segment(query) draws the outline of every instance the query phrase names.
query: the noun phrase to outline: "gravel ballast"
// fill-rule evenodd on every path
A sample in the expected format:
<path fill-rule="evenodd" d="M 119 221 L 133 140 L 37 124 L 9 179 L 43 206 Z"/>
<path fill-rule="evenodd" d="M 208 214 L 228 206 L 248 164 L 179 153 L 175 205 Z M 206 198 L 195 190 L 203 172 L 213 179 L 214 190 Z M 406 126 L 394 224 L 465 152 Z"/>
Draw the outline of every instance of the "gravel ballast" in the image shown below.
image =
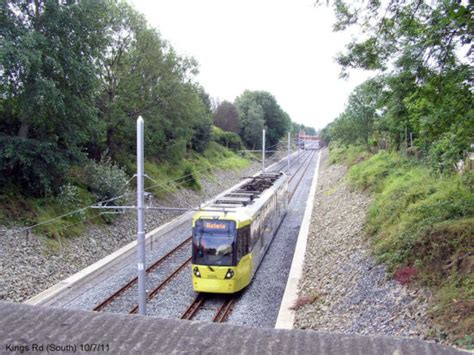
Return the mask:
<path fill-rule="evenodd" d="M 305 259 L 303 275 L 299 285 L 299 298 L 296 306 L 295 328 L 331 331 L 354 334 L 400 336 L 425 338 L 428 330 L 427 303 L 423 290 L 411 290 L 395 281 L 389 279 L 383 265 L 378 265 L 370 254 L 368 242 L 364 237 L 363 228 L 370 199 L 368 195 L 350 190 L 344 179 L 347 169 L 340 165 L 330 165 L 328 161 L 328 153 L 326 149 L 322 152 L 320 175 L 316 193 Z"/>

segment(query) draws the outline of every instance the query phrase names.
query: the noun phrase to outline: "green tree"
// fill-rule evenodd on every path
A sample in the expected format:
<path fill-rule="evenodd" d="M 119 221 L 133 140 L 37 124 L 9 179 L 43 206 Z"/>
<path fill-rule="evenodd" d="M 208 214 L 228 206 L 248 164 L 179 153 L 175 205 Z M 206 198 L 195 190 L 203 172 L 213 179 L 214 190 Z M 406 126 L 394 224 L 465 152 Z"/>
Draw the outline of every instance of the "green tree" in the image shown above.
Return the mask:
<path fill-rule="evenodd" d="M 345 144 L 354 144 L 361 143 L 369 146 L 369 138 L 373 135 L 376 123 L 379 119 L 377 112 L 380 106 L 382 84 L 379 77 L 365 82 L 356 88 L 350 96 L 345 110 L 334 122 L 329 129 L 324 132 L 325 140 L 335 139 L 340 141 Z"/>
<path fill-rule="evenodd" d="M 265 127 L 264 112 L 263 108 L 253 101 L 248 107 L 245 117 L 242 121 L 242 126 L 243 126 L 241 135 L 246 143 L 254 150 L 257 149 L 262 149 L 262 131 Z"/>
<path fill-rule="evenodd" d="M 288 114 L 281 109 L 276 100 L 270 93 L 263 91 L 252 91 L 246 90 L 242 95 L 235 99 L 235 103 L 241 119 L 241 135 L 245 143 L 252 147 L 258 147 L 262 144 L 256 139 L 259 134 L 261 138 L 261 128 L 259 133 L 253 131 L 261 127 L 266 127 L 266 140 L 269 146 L 277 144 L 280 139 L 291 128 L 291 120 Z"/>
<path fill-rule="evenodd" d="M 335 30 L 343 30 L 350 26 L 356 25 L 364 30 L 364 36 L 349 43 L 345 52 L 338 56 L 338 61 L 343 69 L 342 74 L 347 75 L 349 68 L 359 68 L 377 70 L 383 73 L 379 113 L 371 133 L 376 140 L 384 140 L 392 147 L 400 150 L 411 146 L 423 156 L 430 159 L 433 167 L 448 167 L 463 156 L 463 152 L 473 143 L 474 132 L 472 83 L 473 79 L 472 67 L 465 63 L 472 53 L 472 39 L 474 31 L 474 24 L 471 4 L 459 1 L 404 1 L 398 0 L 387 3 L 372 1 L 356 3 L 338 0 L 333 2 L 338 21 L 335 26 Z M 332 138 L 337 137 L 338 132 L 337 122 L 330 130 Z"/>
<path fill-rule="evenodd" d="M 209 96 L 202 87 L 192 81 L 197 71 L 197 62 L 192 58 L 179 57 L 174 50 L 166 41 L 162 40 L 158 32 L 148 26 L 143 16 L 125 3 L 119 3 L 111 10 L 108 25 L 108 47 L 103 60 L 102 90 L 98 103 L 103 134 L 99 138 L 105 137 L 105 142 L 99 139 L 91 143 L 92 149 L 101 154 L 106 148 L 115 159 L 125 163 L 134 152 L 134 141 L 135 121 L 140 114 L 146 119 L 146 154 L 148 159 L 170 159 L 174 161 L 181 159 L 188 148 L 200 151 L 206 148 L 211 137 L 210 108 Z"/>
<path fill-rule="evenodd" d="M 334 122 L 330 122 L 326 127 L 321 130 L 320 137 L 324 144 L 328 145 L 334 139 L 333 130 Z"/>
<path fill-rule="evenodd" d="M 51 169 L 52 156 L 63 161 L 70 161 L 73 156 L 78 157 L 82 146 L 96 129 L 97 119 L 95 104 L 95 94 L 98 87 L 98 68 L 96 64 L 104 45 L 103 33 L 108 8 L 105 2 L 98 2 L 90 0 L 62 4 L 56 1 L 38 0 L 34 1 L 3 1 L 0 5 L 0 14 L 1 20 L 0 39 L 2 43 L 0 55 L 1 67 L 0 85 L 1 109 L 0 126 L 3 133 L 1 139 L 6 151 L 13 149 L 25 152 L 17 157 L 2 156 L 2 174 L 11 177 L 11 182 L 27 180 L 31 183 L 24 186 L 28 193 L 43 195 L 50 193 L 58 184 L 62 175 L 40 170 L 42 160 Z M 38 167 L 31 168 L 35 161 L 39 162 Z M 51 149 L 44 149 L 47 145 Z"/>
<path fill-rule="evenodd" d="M 236 133 L 240 133 L 240 120 L 238 111 L 234 104 L 227 101 L 224 101 L 218 105 L 213 115 L 213 119 L 214 125 L 222 129 L 222 130 Z"/>
<path fill-rule="evenodd" d="M 348 44 L 346 53 L 341 54 L 338 59 L 343 68 L 353 68 L 380 69 L 386 71 L 394 70 L 390 64 L 395 60 L 395 69 L 410 66 L 414 73 L 419 77 L 429 74 L 428 69 L 435 70 L 441 72 L 457 62 L 456 47 L 465 45 L 467 50 L 472 42 L 474 30 L 472 15 L 472 7 L 467 3 L 459 1 L 425 1 L 411 0 L 407 1 L 397 0 L 386 3 L 378 1 L 365 1 L 356 3 L 340 0 L 332 2 L 338 20 L 335 26 L 335 30 L 343 30 L 352 25 L 357 25 L 364 30 L 365 36 L 354 39 Z"/>
<path fill-rule="evenodd" d="M 137 105 L 134 91 L 140 86 L 141 79 L 137 69 L 131 71 L 131 66 L 138 64 L 133 62 L 130 51 L 137 51 L 138 42 L 156 42 L 156 38 L 151 38 L 143 33 L 147 31 L 145 18 L 124 2 L 116 4 L 111 4 L 107 20 L 106 35 L 107 46 L 101 58 L 100 67 L 101 92 L 97 100 L 101 130 L 96 138 L 90 140 L 89 151 L 94 153 L 95 158 L 100 157 L 106 148 L 112 156 L 123 149 L 120 143 L 131 137 L 123 136 L 123 132 L 133 131 L 132 123 L 133 119 L 132 115 Z M 158 60 L 153 63 L 159 62 L 162 56 L 159 48 L 160 53 L 156 53 L 156 44 L 153 48 Z M 132 102 L 134 108 L 129 109 Z M 142 63 L 140 70 L 144 69 Z"/>
<path fill-rule="evenodd" d="M 8 114 L 13 116 L 14 125 L 9 125 L 10 133 L 17 127 L 17 136 L 23 138 L 32 137 L 45 140 L 54 140 L 60 145 L 66 147 L 75 146 L 87 140 L 88 134 L 96 122 L 96 113 L 94 103 L 94 93 L 98 83 L 95 62 L 103 47 L 103 39 L 100 34 L 104 27 L 104 21 L 107 8 L 102 2 L 86 1 L 61 5 L 56 1 L 8 1 L 2 2 L 2 21 L 5 25 L 1 32 L 2 47 L 1 58 L 3 71 L 1 78 L 2 100 L 7 101 Z"/>
<path fill-rule="evenodd" d="M 369 80 L 356 88 L 349 98 L 346 111 L 350 116 L 350 120 L 353 125 L 352 129 L 359 138 L 363 141 L 367 146 L 369 142 L 369 138 L 373 132 L 374 126 L 374 122 L 378 119 L 377 110 L 379 106 L 379 96 L 382 86 L 378 80 Z"/>

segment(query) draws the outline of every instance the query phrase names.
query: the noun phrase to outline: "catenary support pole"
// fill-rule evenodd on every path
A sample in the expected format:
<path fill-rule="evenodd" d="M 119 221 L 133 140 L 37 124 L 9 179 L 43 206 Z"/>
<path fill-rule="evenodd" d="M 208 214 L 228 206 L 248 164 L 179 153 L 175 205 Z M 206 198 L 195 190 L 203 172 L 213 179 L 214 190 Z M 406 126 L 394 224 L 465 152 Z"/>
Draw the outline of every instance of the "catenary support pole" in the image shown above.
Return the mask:
<path fill-rule="evenodd" d="M 299 163 L 300 160 L 300 148 L 301 142 L 299 133 L 298 132 L 297 143 L 297 159 Z"/>
<path fill-rule="evenodd" d="M 288 152 L 287 167 L 288 175 L 290 172 L 290 160 L 291 146 L 290 148 L 291 141 L 290 132 L 288 132 Z"/>
<path fill-rule="evenodd" d="M 138 285 L 138 297 L 139 315 L 146 315 L 146 291 L 145 254 L 145 242 L 144 219 L 144 120 L 140 115 L 137 121 L 137 253 L 138 261 L 137 259 Z"/>
<path fill-rule="evenodd" d="M 265 129 L 263 129 L 262 134 L 262 172 L 265 172 Z"/>

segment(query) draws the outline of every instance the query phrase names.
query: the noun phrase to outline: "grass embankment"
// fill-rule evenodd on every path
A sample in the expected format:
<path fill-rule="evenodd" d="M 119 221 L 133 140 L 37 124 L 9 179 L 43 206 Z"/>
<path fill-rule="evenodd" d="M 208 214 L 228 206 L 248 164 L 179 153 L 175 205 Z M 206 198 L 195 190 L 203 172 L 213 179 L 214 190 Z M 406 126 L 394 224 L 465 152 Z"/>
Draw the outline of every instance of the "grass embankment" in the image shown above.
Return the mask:
<path fill-rule="evenodd" d="M 246 159 L 217 143 L 211 142 L 207 150 L 200 154 L 193 152 L 188 158 L 176 163 L 170 163 L 166 162 L 158 164 L 148 161 L 145 165 L 145 170 L 150 177 L 160 183 L 159 185 L 150 180 L 146 181 L 146 188 L 157 196 L 162 197 L 175 190 L 182 187 L 188 188 L 199 191 L 201 188 L 200 180 L 204 176 L 212 178 L 212 171 L 217 168 L 227 170 L 238 170 L 249 166 L 250 160 Z"/>
<path fill-rule="evenodd" d="M 91 178 L 82 168 L 76 167 L 70 173 L 69 182 L 59 195 L 45 198 L 30 198 L 20 195 L 13 186 L 0 197 L 0 224 L 8 226 L 22 224 L 26 226 L 34 225 L 51 219 L 82 207 L 91 205 L 101 199 L 96 195 L 88 182 Z M 230 150 L 212 141 L 207 150 L 201 154 L 193 152 L 184 159 L 176 163 L 145 161 L 145 173 L 158 183 L 146 179 L 145 189 L 162 198 L 180 188 L 189 188 L 197 191 L 201 190 L 200 180 L 204 175 L 212 179 L 212 170 L 217 169 L 237 170 L 247 167 L 251 161 L 241 157 Z M 47 236 L 51 240 L 77 235 L 82 232 L 87 223 L 103 223 L 110 220 L 111 215 L 101 215 L 99 210 L 87 209 L 66 217 L 57 219 L 49 223 L 37 227 L 32 231 L 36 234 Z M 131 175 L 136 169 L 136 164 L 130 160 L 124 169 Z M 108 169 L 102 169 L 100 177 L 107 175 Z M 125 191 L 120 187 L 116 187 L 116 191 Z M 99 189 L 102 187 L 93 185 Z M 54 247 L 54 243 L 50 244 Z"/>
<path fill-rule="evenodd" d="M 366 227 L 367 235 L 371 238 L 374 254 L 379 261 L 385 263 L 395 279 L 403 283 L 417 282 L 432 289 L 434 297 L 430 312 L 439 328 L 432 335 L 439 338 L 448 337 L 458 345 L 472 347 L 474 330 L 474 195 L 471 172 L 462 177 L 456 174 L 440 176 L 433 175 L 428 168 L 416 160 L 404 157 L 397 153 L 382 151 L 374 155 L 369 155 L 363 148 L 357 147 L 331 149 L 331 161 L 341 162 L 350 166 L 347 178 L 349 184 L 355 188 L 373 193 L 374 199 L 369 209 Z"/>

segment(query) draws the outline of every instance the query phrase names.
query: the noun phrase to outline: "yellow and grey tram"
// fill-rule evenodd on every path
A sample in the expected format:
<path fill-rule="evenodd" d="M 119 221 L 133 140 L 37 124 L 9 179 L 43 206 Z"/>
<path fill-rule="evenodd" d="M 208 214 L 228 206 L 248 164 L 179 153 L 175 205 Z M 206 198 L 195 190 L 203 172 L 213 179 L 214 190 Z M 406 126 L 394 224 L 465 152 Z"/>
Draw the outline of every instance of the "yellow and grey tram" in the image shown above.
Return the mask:
<path fill-rule="evenodd" d="M 247 179 L 232 191 L 210 202 L 193 216 L 192 273 L 193 287 L 196 292 L 221 293 L 235 293 L 249 285 L 271 242 L 286 212 L 288 200 L 288 177 L 283 173 L 261 173 Z"/>

